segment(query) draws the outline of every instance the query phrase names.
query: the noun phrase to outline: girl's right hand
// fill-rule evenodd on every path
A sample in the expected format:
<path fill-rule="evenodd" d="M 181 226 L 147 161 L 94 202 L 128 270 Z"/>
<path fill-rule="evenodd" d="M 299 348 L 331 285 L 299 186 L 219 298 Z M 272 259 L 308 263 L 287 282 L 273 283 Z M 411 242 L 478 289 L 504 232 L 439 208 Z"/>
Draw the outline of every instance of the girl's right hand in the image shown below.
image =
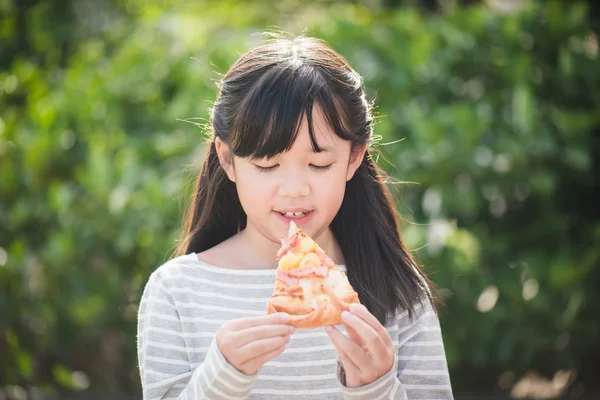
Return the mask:
<path fill-rule="evenodd" d="M 216 337 L 217 344 L 222 354 L 229 363 L 244 374 L 253 375 L 268 361 L 282 353 L 292 334 L 296 329 L 292 326 L 287 324 L 290 315 L 286 313 L 275 313 L 263 316 L 243 318 L 230 321 L 224 324 L 218 331 Z"/>

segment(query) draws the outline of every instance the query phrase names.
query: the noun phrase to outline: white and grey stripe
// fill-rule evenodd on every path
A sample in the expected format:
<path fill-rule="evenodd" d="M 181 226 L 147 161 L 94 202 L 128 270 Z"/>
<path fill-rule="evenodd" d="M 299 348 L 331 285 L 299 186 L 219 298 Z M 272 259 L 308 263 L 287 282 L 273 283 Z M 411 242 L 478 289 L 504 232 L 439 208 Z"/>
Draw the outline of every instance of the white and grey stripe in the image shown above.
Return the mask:
<path fill-rule="evenodd" d="M 228 363 L 219 350 L 214 339 L 218 328 L 224 323 L 233 319 L 264 314 L 275 282 L 275 270 L 240 270 L 226 269 L 202 263 L 193 253 L 170 260 L 152 274 L 144 290 L 138 314 L 138 356 L 144 399 L 315 399 L 350 399 L 354 400 L 377 399 L 452 399 L 452 392 L 438 319 L 428 302 L 417 306 L 415 316 L 411 319 L 406 311 L 400 312 L 385 326 L 397 349 L 396 367 L 376 381 L 359 388 L 347 388 L 341 383 L 336 351 L 322 328 L 299 330 L 292 335 L 290 342 L 282 354 L 264 365 L 256 376 L 249 376 L 242 373 Z"/>

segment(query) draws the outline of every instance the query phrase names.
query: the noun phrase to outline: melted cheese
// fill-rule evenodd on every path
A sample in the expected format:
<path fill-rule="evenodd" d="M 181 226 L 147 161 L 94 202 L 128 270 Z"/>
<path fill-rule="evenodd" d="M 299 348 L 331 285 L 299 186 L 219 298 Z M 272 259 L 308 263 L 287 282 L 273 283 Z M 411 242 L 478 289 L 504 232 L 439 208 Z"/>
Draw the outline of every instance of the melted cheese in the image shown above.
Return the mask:
<path fill-rule="evenodd" d="M 343 295 L 347 294 L 348 290 L 347 283 L 347 279 L 344 274 L 344 273 L 338 270 L 330 270 L 328 278 L 325 281 L 325 285 L 333 291 L 338 297 L 342 297 Z"/>
<path fill-rule="evenodd" d="M 310 278 L 299 278 L 299 285 L 302 287 L 305 301 L 305 304 L 309 305 L 315 308 L 317 307 L 317 299 L 315 295 L 316 294 L 313 285 L 314 281 Z"/>
<path fill-rule="evenodd" d="M 317 254 L 312 253 L 308 253 L 303 256 L 299 264 L 300 269 L 301 268 L 305 268 L 319 266 L 321 265 L 321 261 Z"/>
<path fill-rule="evenodd" d="M 338 270 L 329 270 L 328 277 L 323 280 L 320 279 L 300 278 L 297 283 L 302 287 L 305 301 L 306 304 L 316 308 L 321 300 L 321 302 L 326 301 L 327 295 L 322 294 L 320 287 L 321 283 L 324 283 L 326 287 L 330 288 L 338 297 L 342 297 L 349 292 L 348 282 L 344 273 Z M 322 297 L 326 297 L 323 299 L 319 299 Z"/>

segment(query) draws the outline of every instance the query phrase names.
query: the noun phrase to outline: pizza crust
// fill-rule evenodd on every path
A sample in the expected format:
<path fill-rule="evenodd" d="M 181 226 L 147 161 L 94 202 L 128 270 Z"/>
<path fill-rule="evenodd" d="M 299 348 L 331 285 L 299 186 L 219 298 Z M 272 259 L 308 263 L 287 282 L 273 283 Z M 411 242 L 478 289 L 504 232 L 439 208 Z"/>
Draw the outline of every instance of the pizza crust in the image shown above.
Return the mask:
<path fill-rule="evenodd" d="M 334 325 L 342 323 L 341 316 L 342 311 L 349 311 L 349 307 L 351 303 L 358 303 L 358 294 L 354 292 L 340 298 L 329 289 L 325 287 L 324 291 L 327 295 L 320 295 L 324 297 L 327 296 L 329 300 L 321 300 L 316 308 L 305 304 L 295 304 L 286 300 L 284 297 L 277 297 L 270 300 L 268 304 L 268 313 L 285 312 L 290 314 L 290 324 L 298 328 L 315 328 L 327 325 Z"/>

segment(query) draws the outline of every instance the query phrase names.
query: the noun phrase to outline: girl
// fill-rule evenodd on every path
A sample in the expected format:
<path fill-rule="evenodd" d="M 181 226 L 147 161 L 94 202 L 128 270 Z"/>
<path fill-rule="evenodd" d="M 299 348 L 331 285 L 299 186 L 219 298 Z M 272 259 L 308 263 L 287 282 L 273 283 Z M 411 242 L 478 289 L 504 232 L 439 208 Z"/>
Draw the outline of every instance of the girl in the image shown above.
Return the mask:
<path fill-rule="evenodd" d="M 144 399 L 322 399 L 452 399 L 452 395 L 438 319 L 433 309 L 431 285 L 402 244 L 391 198 L 369 150 L 372 134 L 372 117 L 360 77 L 342 57 L 317 38 L 299 37 L 292 40 L 272 39 L 243 55 L 224 76 L 211 115 L 212 135 L 177 256 L 157 269 L 146 284 L 139 309 L 138 352 Z M 275 283 L 276 253 L 292 219 L 313 238 L 347 274 L 362 303 L 343 313 L 344 326 L 294 331 L 286 314 L 264 314 Z"/>

